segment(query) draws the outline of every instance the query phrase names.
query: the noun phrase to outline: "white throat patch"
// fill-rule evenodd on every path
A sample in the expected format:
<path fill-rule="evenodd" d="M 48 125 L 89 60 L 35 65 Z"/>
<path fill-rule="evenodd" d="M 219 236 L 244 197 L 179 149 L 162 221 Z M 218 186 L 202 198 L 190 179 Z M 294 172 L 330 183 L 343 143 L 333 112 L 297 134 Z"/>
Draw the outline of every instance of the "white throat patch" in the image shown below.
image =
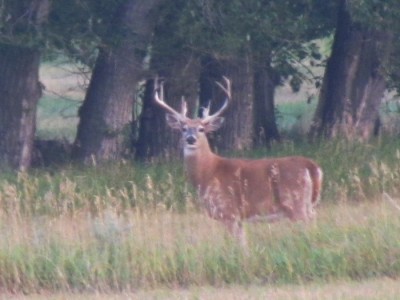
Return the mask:
<path fill-rule="evenodd" d="M 185 146 L 183 150 L 184 154 L 185 157 L 190 156 L 192 156 L 196 154 L 196 149 L 197 151 L 196 147 Z"/>

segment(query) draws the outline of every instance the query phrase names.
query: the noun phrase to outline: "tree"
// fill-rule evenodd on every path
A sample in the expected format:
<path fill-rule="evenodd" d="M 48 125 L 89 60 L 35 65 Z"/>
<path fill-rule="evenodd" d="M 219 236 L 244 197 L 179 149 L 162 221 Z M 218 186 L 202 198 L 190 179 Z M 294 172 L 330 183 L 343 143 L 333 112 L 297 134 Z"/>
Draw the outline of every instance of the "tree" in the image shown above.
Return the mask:
<path fill-rule="evenodd" d="M 180 26 L 180 20 L 182 11 L 186 4 L 185 0 L 170 2 L 164 2 L 158 11 L 157 18 L 157 23 L 154 32 L 154 37 L 152 42 L 151 51 L 150 69 L 152 77 L 159 76 L 165 83 L 165 98 L 169 105 L 179 110 L 182 97 L 189 103 L 189 115 L 195 114 L 198 89 L 199 60 L 187 46 L 185 43 L 185 38 L 177 34 Z M 154 104 L 153 97 L 153 78 L 149 78 L 146 83 L 144 94 L 142 111 L 140 117 L 138 138 L 135 144 L 136 153 L 135 159 L 144 161 L 153 160 L 157 158 L 166 158 L 177 157 L 181 153 L 179 136 L 168 128 L 165 121 L 165 114 L 159 107 Z"/>
<path fill-rule="evenodd" d="M 257 146 L 261 146 L 265 144 L 269 145 L 274 141 L 279 141 L 281 139 L 276 120 L 275 111 L 275 105 L 274 96 L 276 87 L 279 83 L 279 79 L 278 76 L 271 66 L 270 60 L 264 58 L 265 63 L 254 67 L 254 129 L 253 144 Z"/>
<path fill-rule="evenodd" d="M 316 44 L 312 40 L 327 35 L 332 28 L 332 18 L 330 11 L 334 4 L 317 1 L 267 1 L 250 0 L 220 1 L 209 0 L 201 2 L 190 1 L 186 8 L 188 12 L 183 15 L 181 34 L 187 37 L 186 42 L 193 51 L 201 57 L 212 58 L 221 64 L 236 65 L 241 74 L 233 74 L 233 87 L 237 84 L 244 93 L 232 101 L 244 102 L 231 108 L 230 122 L 246 126 L 250 123 L 251 130 L 238 130 L 237 140 L 241 143 L 234 142 L 228 128 L 220 131 L 222 145 L 230 149 L 237 149 L 241 148 L 240 144 L 250 146 L 268 144 L 272 141 L 281 139 L 276 124 L 274 96 L 275 88 L 286 80 L 289 80 L 294 90 L 298 90 L 302 82 L 305 78 L 302 61 L 312 56 L 314 60 L 318 59 Z M 250 114 L 234 113 L 234 109 L 243 109 L 243 107 L 253 107 Z M 204 94 L 208 97 L 212 96 L 209 89 Z M 210 82 L 214 80 L 202 78 L 203 82 Z M 213 73 L 206 70 L 203 74 Z M 200 98 L 200 102 L 209 100 Z M 201 84 L 200 88 L 208 86 Z M 235 119 L 243 116 L 245 119 Z M 225 72 L 223 67 L 220 72 Z M 233 126 L 230 130 L 236 130 Z M 203 93 L 200 89 L 201 98 Z"/>
<path fill-rule="evenodd" d="M 231 58 L 225 60 L 221 59 L 217 61 L 220 75 L 213 81 L 213 94 L 210 113 L 211 114 L 220 108 L 225 100 L 225 96 L 216 85 L 215 81 L 221 82 L 223 76 L 228 77 L 232 82 L 232 99 L 226 112 L 224 113 L 225 121 L 222 127 L 214 135 L 214 147 L 218 150 L 226 151 L 229 150 L 246 150 L 251 149 L 253 145 L 252 141 L 253 133 L 253 120 L 254 116 L 253 105 L 254 83 L 253 80 L 251 58 L 250 54 L 245 52 L 241 58 Z"/>
<path fill-rule="evenodd" d="M 43 40 L 43 25 L 47 20 L 50 4 L 48 0 L 26 0 L 22 1 L 6 1 L 2 3 L 0 16 L 1 20 L 0 59 L 0 91 L 1 95 L 0 102 L 0 162 L 18 170 L 26 170 L 31 165 L 33 143 L 35 134 L 36 116 L 36 106 L 41 94 L 41 86 L 38 75 L 41 51 Z"/>
<path fill-rule="evenodd" d="M 253 83 L 251 58 L 251 51 L 248 41 L 242 31 L 235 30 L 235 13 L 238 13 L 237 6 L 238 1 L 231 3 L 211 1 L 206 1 L 201 3 L 194 1 L 189 1 L 186 7 L 186 13 L 182 14 L 181 21 L 180 33 L 185 43 L 201 61 L 200 82 L 200 108 L 210 106 L 212 113 L 222 105 L 223 99 L 219 90 L 215 85 L 215 81 L 220 81 L 223 75 L 232 80 L 232 101 L 229 108 L 225 114 L 227 121 L 211 140 L 216 148 L 222 150 L 240 150 L 252 148 L 253 124 Z"/>
<path fill-rule="evenodd" d="M 101 36 L 101 43 L 88 90 L 83 104 L 79 111 L 80 121 L 77 134 L 74 153 L 75 157 L 87 162 L 93 160 L 105 160 L 121 158 L 129 147 L 130 128 L 132 119 L 132 110 L 136 87 L 138 82 L 143 77 L 143 61 L 145 57 L 153 28 L 154 21 L 151 12 L 161 0 L 126 0 L 118 3 L 111 20 Z M 104 2 L 101 11 L 104 15 L 110 12 L 104 10 Z"/>
<path fill-rule="evenodd" d="M 352 139 L 356 137 L 365 140 L 371 137 L 376 131 L 376 127 L 379 122 L 379 110 L 382 98 L 387 87 L 387 79 L 385 70 L 389 61 L 393 45 L 393 34 L 389 29 L 376 24 L 377 18 L 373 18 L 376 22 L 368 24 L 361 19 L 356 10 L 361 8 L 368 13 L 371 22 L 371 14 L 375 9 L 370 8 L 366 0 L 360 7 L 352 6 L 352 1 L 341 0 L 339 5 L 336 31 L 331 55 L 327 63 L 317 109 L 311 131 L 311 136 L 323 136 L 327 137 L 342 136 Z M 375 4 L 379 6 L 385 4 Z"/>

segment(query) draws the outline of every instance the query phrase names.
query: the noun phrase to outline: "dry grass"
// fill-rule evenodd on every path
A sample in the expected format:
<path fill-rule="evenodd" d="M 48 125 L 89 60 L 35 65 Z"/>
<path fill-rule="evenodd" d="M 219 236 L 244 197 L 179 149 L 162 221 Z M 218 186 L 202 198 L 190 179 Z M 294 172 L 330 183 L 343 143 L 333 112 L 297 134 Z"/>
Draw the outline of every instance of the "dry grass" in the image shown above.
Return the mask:
<path fill-rule="evenodd" d="M 168 298 L 191 299 L 229 298 L 234 299 L 258 299 L 271 296 L 281 299 L 299 292 L 299 299 L 307 299 L 309 295 L 317 299 L 330 291 L 327 282 L 336 282 L 343 287 L 344 297 L 353 291 L 361 296 L 371 280 L 361 283 L 351 283 L 354 278 L 366 278 L 391 274 L 396 277 L 400 255 L 397 233 L 399 226 L 400 214 L 389 202 L 376 201 L 357 204 L 342 203 L 321 205 L 317 221 L 311 224 L 293 224 L 288 221 L 274 224 L 249 224 L 247 228 L 250 245 L 249 257 L 245 254 L 236 242 L 229 237 L 219 223 L 209 219 L 205 214 L 190 209 L 185 213 L 173 212 L 161 206 L 152 210 L 132 209 L 119 213 L 113 208 L 104 209 L 95 217 L 88 211 L 83 210 L 72 215 L 19 217 L 15 215 L 2 215 L 0 219 L 0 269 L 17 273 L 10 277 L 2 275 L 1 282 L 9 284 L 5 288 L 18 294 L 23 290 L 30 294 L 48 290 L 56 293 L 50 297 L 70 297 L 69 290 L 98 297 L 96 293 L 112 293 L 121 290 L 136 293 L 119 295 L 132 297 L 160 299 Z M 10 250 L 17 251 L 14 271 L 13 262 L 7 263 Z M 341 293 L 331 287 L 332 299 Z M 17 255 L 21 249 L 26 249 L 23 258 Z M 294 282 L 300 283 L 294 286 L 282 284 Z M 391 280 L 383 280 L 383 284 L 390 285 Z M 211 284 L 220 288 L 203 288 Z M 20 259 L 27 259 L 26 264 L 21 264 Z M 71 278 L 68 269 L 75 274 Z M 90 272 L 98 272 L 102 278 Z M 57 295 L 57 291 L 68 293 Z"/>
<path fill-rule="evenodd" d="M 232 285 L 218 288 L 205 286 L 201 287 L 192 287 L 188 289 L 176 288 L 169 289 L 139 290 L 135 292 L 121 293 L 52 293 L 43 291 L 42 293 L 28 296 L 11 294 L 0 294 L 0 299 L 21 300 L 40 300 L 44 299 L 63 300 L 71 299 L 78 300 L 99 300 L 160 299 L 189 299 L 213 299 L 250 300 L 255 299 L 295 300 L 324 299 L 322 300 L 359 299 L 393 300 L 397 299 L 400 294 L 400 280 L 388 278 L 379 278 L 362 281 L 340 281 L 325 283 L 318 283 L 295 285 L 273 286 L 269 285 L 261 286 L 257 285 L 241 286 Z"/>
<path fill-rule="evenodd" d="M 99 239 L 134 239 L 136 244 L 151 249 L 162 247 L 165 251 L 174 249 L 177 243 L 182 242 L 193 246 L 205 244 L 220 245 L 222 237 L 230 238 L 222 224 L 209 218 L 205 212 L 199 212 L 193 208 L 184 213 L 173 212 L 162 206 L 154 210 L 132 209 L 119 214 L 114 208 L 107 208 L 94 217 L 90 211 L 80 211 L 72 215 L 65 214 L 58 216 L 19 217 L 15 215 L 0 215 L 0 241 L 11 247 L 34 244 L 40 239 L 41 243 L 53 240 L 60 240 L 69 245 L 87 245 Z M 388 202 L 376 201 L 355 204 L 346 202 L 337 204 L 323 203 L 317 210 L 317 219 L 311 224 L 294 224 L 287 220 L 272 224 L 260 223 L 245 224 L 250 239 L 256 244 L 267 236 L 272 239 L 295 234 L 298 229 L 312 231 L 317 231 L 320 226 L 330 226 L 340 232 L 346 233 L 355 228 L 367 228 L 379 223 L 387 223 L 400 218 L 400 211 L 393 209 L 393 205 Z"/>

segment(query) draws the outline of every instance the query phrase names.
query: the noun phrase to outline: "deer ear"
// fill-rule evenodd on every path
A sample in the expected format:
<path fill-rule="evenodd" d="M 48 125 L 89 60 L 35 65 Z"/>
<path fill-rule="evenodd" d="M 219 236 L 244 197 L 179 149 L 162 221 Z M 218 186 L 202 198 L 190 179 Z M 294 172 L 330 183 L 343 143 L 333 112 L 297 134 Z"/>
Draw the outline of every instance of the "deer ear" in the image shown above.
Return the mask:
<path fill-rule="evenodd" d="M 210 132 L 218 130 L 222 125 L 224 121 L 224 117 L 217 117 L 215 118 L 214 118 L 208 122 L 204 124 L 204 127 L 206 132 Z"/>
<path fill-rule="evenodd" d="M 180 130 L 182 128 L 182 124 L 180 119 L 175 115 L 173 114 L 167 113 L 166 116 L 166 121 L 169 126 L 174 129 Z"/>

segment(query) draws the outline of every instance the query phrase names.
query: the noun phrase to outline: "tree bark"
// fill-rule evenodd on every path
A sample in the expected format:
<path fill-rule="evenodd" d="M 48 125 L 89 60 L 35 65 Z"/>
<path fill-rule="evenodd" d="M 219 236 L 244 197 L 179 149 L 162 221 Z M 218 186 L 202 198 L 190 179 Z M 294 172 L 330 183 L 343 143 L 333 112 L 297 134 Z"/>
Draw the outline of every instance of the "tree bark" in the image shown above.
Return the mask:
<path fill-rule="evenodd" d="M 0 78 L 0 120 L 0 159 L 1 163 L 9 166 L 14 169 L 25 170 L 29 167 L 31 163 L 33 143 L 35 134 L 36 114 L 36 109 L 38 101 L 41 95 L 41 87 L 38 74 L 39 70 L 40 52 L 35 49 L 26 48 L 18 46 L 4 45 L 0 45 Z"/>
<path fill-rule="evenodd" d="M 338 12 L 338 21 L 331 55 L 328 61 L 321 90 L 319 101 L 310 134 L 312 138 L 320 136 L 328 137 L 343 136 L 349 139 L 357 138 L 365 140 L 371 137 L 376 131 L 376 124 L 379 119 L 379 109 L 386 86 L 386 80 L 383 73 L 383 69 L 388 60 L 392 45 L 392 37 L 390 33 L 365 28 L 361 25 L 352 21 L 347 5 L 347 1 L 342 0 Z"/>
<path fill-rule="evenodd" d="M 37 104 L 42 92 L 39 76 L 40 51 L 38 46 L 41 42 L 41 26 L 47 19 L 51 3 L 47 0 L 25 0 L 23 1 L 8 1 L 2 5 L 3 15 L 8 17 L 2 22 L 2 39 L 8 42 L 0 44 L 0 144 L 0 164 L 22 171 L 27 170 L 31 164 L 36 125 L 36 112 Z"/>
<path fill-rule="evenodd" d="M 103 161 L 122 158 L 129 151 L 131 134 L 132 111 L 137 83 L 143 75 L 143 62 L 155 23 L 153 19 L 149 17 L 150 11 L 162 0 L 127 0 L 121 6 L 115 17 L 115 27 L 109 29 L 110 37 L 116 32 L 115 39 L 105 38 L 110 43 L 100 48 L 87 93 L 83 104 L 79 111 L 80 121 L 74 147 L 74 156 L 86 162 Z"/>
<path fill-rule="evenodd" d="M 136 152 L 135 159 L 142 161 L 151 161 L 157 159 L 168 159 L 180 157 L 181 153 L 180 134 L 170 129 L 166 123 L 165 111 L 164 111 L 154 104 L 153 94 L 154 84 L 153 79 L 149 79 L 146 83 L 142 112 L 140 116 L 139 135 L 136 145 Z M 156 62 L 153 63 L 153 67 L 165 82 L 165 101 L 179 112 L 182 98 L 183 96 L 188 103 L 189 109 L 188 116 L 193 117 L 195 109 L 197 97 L 197 89 L 198 65 L 197 61 L 188 59 L 184 52 L 180 55 L 171 60 L 160 57 L 155 57 Z"/>
<path fill-rule="evenodd" d="M 215 91 L 215 87 L 216 81 L 221 79 L 221 73 L 220 66 L 216 59 L 215 59 L 209 55 L 207 55 L 201 58 L 201 67 L 199 81 L 199 105 L 198 116 L 203 118 L 203 109 L 209 107 L 213 101 Z"/>
<path fill-rule="evenodd" d="M 198 81 L 199 63 L 197 58 L 193 58 L 192 51 L 186 47 L 184 42 L 176 37 L 176 31 L 179 31 L 181 24 L 177 16 L 181 11 L 185 1 L 175 1 L 170 3 L 164 2 L 165 6 L 160 11 L 160 20 L 163 20 L 155 27 L 151 54 L 150 69 L 154 72 L 153 74 L 164 80 L 165 101 L 171 106 L 179 111 L 181 106 L 181 100 L 183 96 L 188 103 L 189 112 L 188 116 L 192 117 L 195 110 L 196 102 L 198 94 Z M 147 81 L 143 103 L 143 107 L 139 121 L 139 135 L 136 145 L 136 152 L 135 159 L 143 161 L 150 161 L 160 159 L 168 159 L 180 157 L 182 151 L 180 141 L 180 134 L 170 129 L 166 123 L 165 111 L 156 106 L 153 99 L 153 81 L 151 79 Z"/>
<path fill-rule="evenodd" d="M 220 82 L 222 76 L 228 77 L 232 82 L 232 100 L 228 109 L 224 114 L 225 122 L 223 126 L 214 135 L 215 150 L 230 151 L 239 151 L 249 149 L 253 147 L 254 125 L 253 107 L 254 87 L 254 80 L 252 66 L 249 55 L 246 53 L 243 58 L 218 61 L 220 64 Z M 216 110 L 220 108 L 225 100 L 225 96 L 218 86 L 214 85 L 214 95 L 211 105 L 211 114 Z"/>
<path fill-rule="evenodd" d="M 154 86 L 154 79 L 149 79 L 146 81 L 143 99 L 143 104 L 142 111 L 140 115 L 138 129 L 138 139 L 134 145 L 135 149 L 135 159 L 140 161 L 144 161 L 148 160 L 152 157 L 157 156 L 156 150 L 159 148 L 155 147 L 156 143 L 153 139 L 157 136 L 152 131 L 157 126 L 154 126 L 157 119 L 154 115 L 155 113 L 153 104 Z"/>
<path fill-rule="evenodd" d="M 265 145 L 269 147 L 273 141 L 280 141 L 280 136 L 276 122 L 275 107 L 275 103 L 274 99 L 275 95 L 275 89 L 277 85 L 277 79 L 268 61 L 265 67 L 263 65 L 254 67 L 254 133 L 253 142 L 255 146 L 261 146 Z"/>

